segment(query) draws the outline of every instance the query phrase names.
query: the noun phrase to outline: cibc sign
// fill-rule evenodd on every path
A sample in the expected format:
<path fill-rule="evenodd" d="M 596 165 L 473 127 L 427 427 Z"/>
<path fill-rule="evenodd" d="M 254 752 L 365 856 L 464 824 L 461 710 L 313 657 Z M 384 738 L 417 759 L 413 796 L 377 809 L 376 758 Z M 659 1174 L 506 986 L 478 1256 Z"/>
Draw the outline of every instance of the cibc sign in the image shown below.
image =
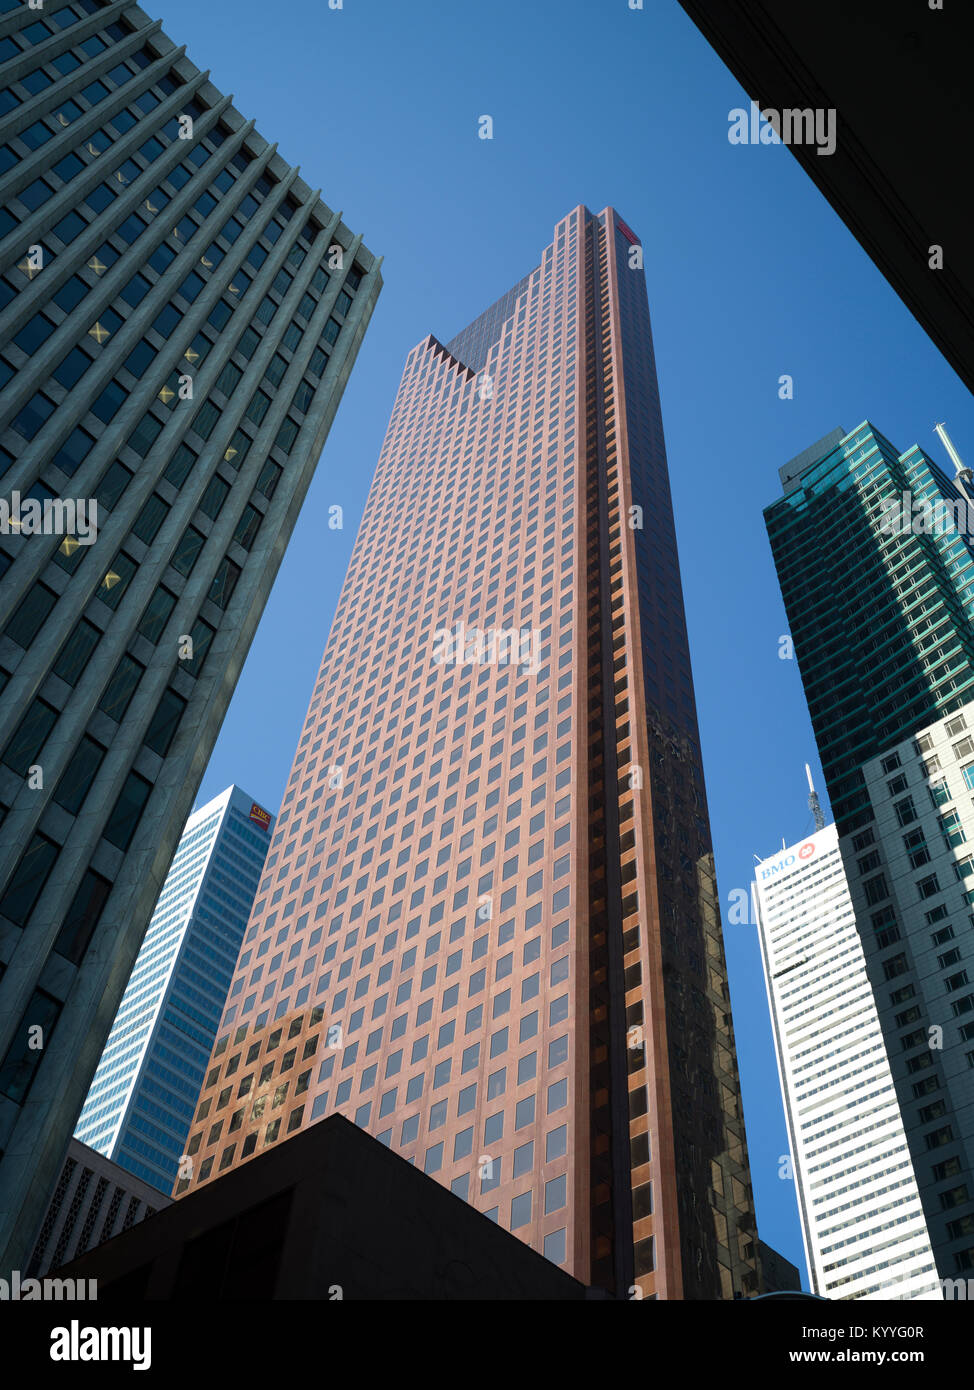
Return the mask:
<path fill-rule="evenodd" d="M 766 861 L 760 868 L 760 879 L 764 881 L 784 872 L 794 866 L 810 859 L 816 853 L 816 846 L 814 841 L 807 841 L 796 849 L 782 855 L 779 859 Z"/>

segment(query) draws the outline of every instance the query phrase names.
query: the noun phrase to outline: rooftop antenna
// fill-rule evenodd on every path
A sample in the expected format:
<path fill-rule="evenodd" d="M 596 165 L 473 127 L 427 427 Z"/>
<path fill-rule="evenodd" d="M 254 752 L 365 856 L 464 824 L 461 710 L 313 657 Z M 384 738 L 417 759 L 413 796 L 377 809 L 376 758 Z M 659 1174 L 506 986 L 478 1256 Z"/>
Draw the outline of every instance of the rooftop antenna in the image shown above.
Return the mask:
<path fill-rule="evenodd" d="M 809 788 L 808 805 L 814 819 L 815 826 L 817 831 L 824 829 L 825 825 L 824 815 L 814 785 L 810 767 L 806 762 L 805 767 Z"/>
<path fill-rule="evenodd" d="M 971 470 L 964 465 L 958 453 L 949 436 L 943 423 L 936 423 L 934 428 L 955 468 L 955 482 L 968 497 L 974 499 L 974 477 Z"/>

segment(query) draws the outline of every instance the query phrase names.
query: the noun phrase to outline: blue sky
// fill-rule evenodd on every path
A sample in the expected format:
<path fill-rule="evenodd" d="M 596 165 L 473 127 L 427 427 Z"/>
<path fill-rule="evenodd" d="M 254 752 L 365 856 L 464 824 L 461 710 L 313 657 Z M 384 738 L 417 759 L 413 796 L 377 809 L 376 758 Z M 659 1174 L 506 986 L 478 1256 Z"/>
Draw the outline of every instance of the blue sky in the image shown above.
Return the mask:
<path fill-rule="evenodd" d="M 967 391 L 784 146 L 735 146 L 728 142 L 728 113 L 749 100 L 674 0 L 647 0 L 642 12 L 619 0 L 510 0 L 458 5 L 455 0 L 347 0 L 338 12 L 321 0 L 162 0 L 148 10 L 236 104 L 385 260 L 382 295 L 201 788 L 202 801 L 234 781 L 274 811 L 279 803 L 407 351 L 430 331 L 445 342 L 536 263 L 557 219 L 578 203 L 615 206 L 643 242 L 721 897 L 749 884 L 753 862 L 811 829 L 803 764 L 819 769 L 796 662 L 778 660 L 778 639 L 787 629 L 761 512 L 778 493 L 776 468 L 837 425 L 851 429 L 867 416 L 902 450 L 915 442 L 944 462 L 932 424 L 945 419 L 962 456 L 974 461 L 974 411 Z M 728 924 L 725 931 L 753 1181 L 761 1237 L 804 1268 L 793 1186 L 776 1175 L 787 1145 L 755 928 Z M 345 530 L 329 530 L 322 521 L 335 503 L 345 508 Z M 494 140 L 477 139 L 478 117 L 493 116 Z M 777 397 L 782 373 L 794 379 L 794 400 Z"/>

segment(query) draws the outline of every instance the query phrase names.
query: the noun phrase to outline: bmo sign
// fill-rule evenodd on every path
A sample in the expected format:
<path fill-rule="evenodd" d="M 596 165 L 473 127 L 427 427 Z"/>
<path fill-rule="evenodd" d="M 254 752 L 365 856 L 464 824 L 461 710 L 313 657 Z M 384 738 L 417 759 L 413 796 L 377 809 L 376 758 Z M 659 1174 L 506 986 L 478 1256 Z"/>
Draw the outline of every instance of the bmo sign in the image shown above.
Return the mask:
<path fill-rule="evenodd" d="M 760 879 L 764 881 L 784 872 L 798 864 L 808 860 L 815 855 L 816 849 L 815 841 L 807 841 L 795 850 L 790 851 L 773 861 L 766 861 L 760 868 Z"/>

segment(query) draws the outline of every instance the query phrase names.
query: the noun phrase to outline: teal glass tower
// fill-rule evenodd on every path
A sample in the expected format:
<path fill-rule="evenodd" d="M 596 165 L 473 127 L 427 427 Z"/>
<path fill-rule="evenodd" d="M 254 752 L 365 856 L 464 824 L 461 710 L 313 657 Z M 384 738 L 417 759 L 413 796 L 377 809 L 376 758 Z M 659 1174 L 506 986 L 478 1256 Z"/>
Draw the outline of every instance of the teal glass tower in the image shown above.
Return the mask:
<path fill-rule="evenodd" d="M 937 531 L 899 524 L 905 493 L 914 504 L 967 502 L 963 475 L 952 479 L 916 444 L 902 454 L 867 421 L 848 434 L 838 428 L 779 470 L 784 495 L 764 510 L 766 523 L 833 812 L 841 835 L 872 818 L 861 769 L 864 763 L 914 731 L 974 698 L 974 555 L 970 533 L 942 528 Z"/>

